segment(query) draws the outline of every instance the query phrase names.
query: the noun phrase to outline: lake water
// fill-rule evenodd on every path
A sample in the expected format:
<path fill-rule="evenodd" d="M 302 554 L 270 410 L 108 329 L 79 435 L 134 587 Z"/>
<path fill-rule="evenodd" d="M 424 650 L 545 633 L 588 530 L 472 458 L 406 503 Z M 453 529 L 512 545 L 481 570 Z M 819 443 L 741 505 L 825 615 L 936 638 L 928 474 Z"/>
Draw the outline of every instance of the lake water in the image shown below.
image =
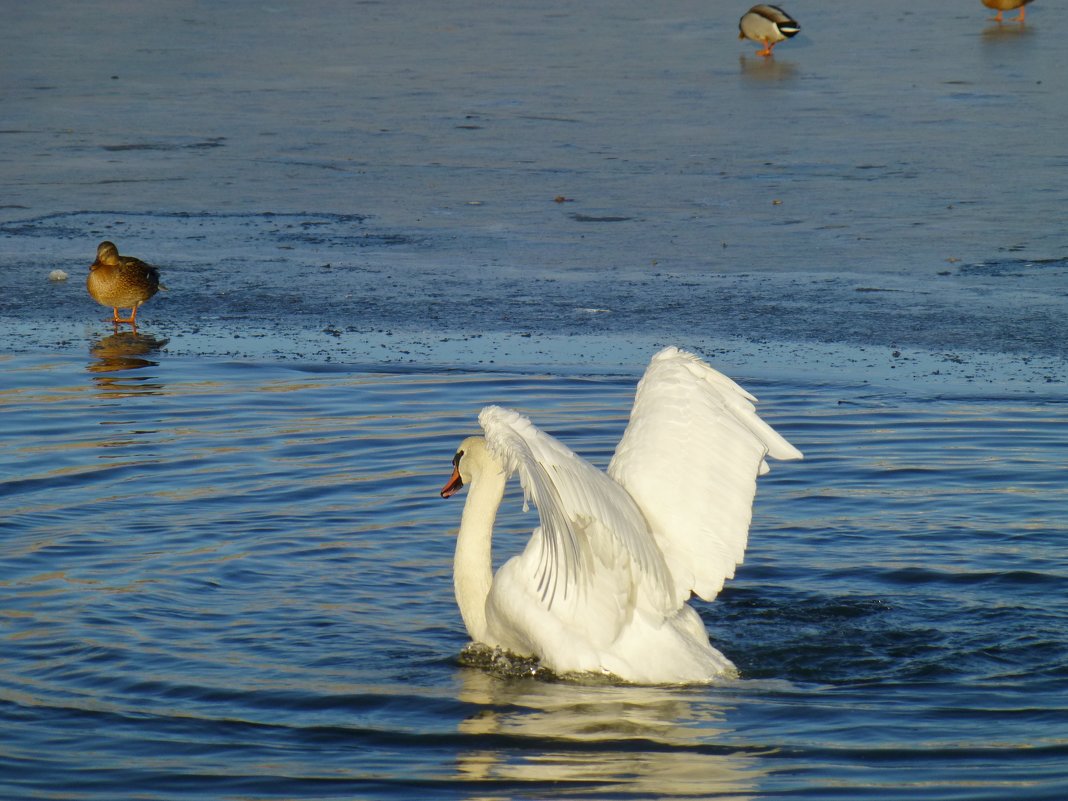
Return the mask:
<path fill-rule="evenodd" d="M 993 25 L 978 0 L 944 0 L 935 10 L 870 0 L 789 6 L 804 30 L 765 61 L 735 37 L 740 8 L 700 0 L 539 2 L 176 2 L 8 3 L 0 65 L 0 799 L 412 799 L 683 798 L 1062 799 L 1068 796 L 1068 408 L 1068 164 L 1063 39 L 1052 3 L 1031 4 L 1027 24 Z M 624 428 L 635 382 L 651 355 L 665 344 L 693 349 L 762 398 L 762 413 L 807 455 L 761 480 L 747 561 L 702 617 L 741 678 L 699 688 L 580 685 L 472 665 L 451 590 L 451 554 L 463 500 L 438 498 L 456 446 L 487 402 L 514 406 L 601 466 Z M 115 332 L 84 290 L 85 274 L 101 238 L 160 266 L 167 287 L 139 312 L 140 332 Z M 535 522 L 514 490 L 500 521 L 497 559 L 519 550 Z"/>
<path fill-rule="evenodd" d="M 0 420 L 4 543 L 0 569 L 0 716 L 4 724 L 0 796 L 11 798 L 760 798 L 1055 798 L 1068 786 L 1068 573 L 1065 568 L 1066 448 L 1063 398 L 917 397 L 842 385 L 748 382 L 769 421 L 806 450 L 805 462 L 780 465 L 761 481 L 747 561 L 716 602 L 699 607 L 715 642 L 740 668 L 742 678 L 702 688 L 588 686 L 488 673 L 458 659 L 467 638 L 452 598 L 451 554 L 462 501 L 439 499 L 453 450 L 485 402 L 509 402 L 602 466 L 624 428 L 636 375 L 571 376 L 457 371 L 395 371 L 188 360 L 145 350 L 130 357 L 114 342 L 82 357 L 8 357 Z M 534 523 L 513 491 L 499 526 L 498 559 L 519 548 Z"/>

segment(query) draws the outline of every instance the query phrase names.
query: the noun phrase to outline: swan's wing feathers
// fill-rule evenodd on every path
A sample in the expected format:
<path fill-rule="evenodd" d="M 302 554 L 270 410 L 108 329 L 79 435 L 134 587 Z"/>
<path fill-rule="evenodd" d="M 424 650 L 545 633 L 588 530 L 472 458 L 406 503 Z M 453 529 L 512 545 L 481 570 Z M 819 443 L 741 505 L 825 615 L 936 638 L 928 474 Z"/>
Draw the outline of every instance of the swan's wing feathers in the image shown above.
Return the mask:
<path fill-rule="evenodd" d="M 800 459 L 803 455 L 757 415 L 752 395 L 690 353 L 670 347 L 654 356 L 638 387 L 630 422 L 608 468 L 608 474 L 628 491 L 646 517 L 664 555 L 680 602 L 692 592 L 711 601 L 744 558 L 758 475 L 767 471 L 766 456 L 782 459 Z"/>
<path fill-rule="evenodd" d="M 540 534 L 534 536 L 531 547 L 538 548 L 536 579 L 542 602 L 551 607 L 555 603 L 602 603 L 607 596 L 644 602 L 660 610 L 670 608 L 675 595 L 665 563 L 642 514 L 628 494 L 609 477 L 515 411 L 493 406 L 484 408 L 479 417 L 489 449 L 509 472 L 518 472 L 526 499 L 534 502 L 540 517 Z M 616 625 L 623 625 L 622 615 L 629 614 L 630 602 L 623 601 L 616 614 Z M 591 581 L 601 584 L 596 592 L 591 591 Z M 602 585 L 606 576 L 610 576 L 611 588 Z"/>

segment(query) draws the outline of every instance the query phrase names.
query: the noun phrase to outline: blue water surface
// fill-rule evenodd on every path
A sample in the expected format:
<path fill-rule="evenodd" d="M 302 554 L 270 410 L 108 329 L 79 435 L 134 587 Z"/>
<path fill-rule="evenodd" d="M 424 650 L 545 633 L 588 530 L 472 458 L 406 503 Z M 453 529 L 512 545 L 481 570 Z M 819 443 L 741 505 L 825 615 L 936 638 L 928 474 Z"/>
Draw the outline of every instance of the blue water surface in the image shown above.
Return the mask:
<path fill-rule="evenodd" d="M 1068 503 L 1063 399 L 929 395 L 849 386 L 736 378 L 761 397 L 763 415 L 806 453 L 804 462 L 776 465 L 760 484 L 747 560 L 717 600 L 699 607 L 716 645 L 740 667 L 741 678 L 696 688 L 580 684 L 482 669 L 460 658 L 467 639 L 451 593 L 451 552 L 463 500 L 438 498 L 455 447 L 486 402 L 513 405 L 599 465 L 605 465 L 624 427 L 638 371 L 622 375 L 413 370 L 186 359 L 128 337 L 99 341 L 89 356 L 68 352 L 7 356 L 0 399 L 0 732 L 0 797 L 24 799 L 270 799 L 811 798 L 1054 799 L 1068 791 L 1068 581 L 1064 549 Z M 519 549 L 536 520 L 513 487 L 498 522 L 497 560 Z"/>
<path fill-rule="evenodd" d="M 0 593 L 0 799 L 139 801 L 618 799 L 1068 799 L 1068 438 L 1065 434 L 1068 324 L 1063 16 L 1052 2 L 1031 4 L 1026 23 L 995 23 L 977 0 L 911 6 L 876 0 L 796 4 L 802 32 L 764 60 L 736 32 L 745 4 L 455 0 L 156 3 L 6 3 L 0 68 Z M 455 448 L 485 403 L 513 405 L 602 467 L 622 432 L 642 365 L 664 344 L 696 349 L 762 398 L 761 413 L 807 455 L 761 479 L 746 562 L 714 603 L 698 605 L 717 647 L 740 667 L 740 678 L 695 688 L 579 684 L 472 660 L 452 592 L 451 555 L 463 500 L 439 498 Z M 110 335 L 83 281 L 101 239 L 159 266 L 167 287 L 141 309 L 142 335 Z M 497 559 L 518 551 L 536 521 L 514 487 L 498 523 Z"/>

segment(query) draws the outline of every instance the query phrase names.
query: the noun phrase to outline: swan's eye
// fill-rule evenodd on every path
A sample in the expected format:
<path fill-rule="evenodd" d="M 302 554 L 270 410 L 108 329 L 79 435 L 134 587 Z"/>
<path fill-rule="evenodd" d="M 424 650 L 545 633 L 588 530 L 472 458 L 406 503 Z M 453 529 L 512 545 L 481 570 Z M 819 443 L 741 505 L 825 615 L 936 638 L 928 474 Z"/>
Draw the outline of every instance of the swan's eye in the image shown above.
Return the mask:
<path fill-rule="evenodd" d="M 453 466 L 458 469 L 460 461 L 464 454 L 464 450 L 460 450 L 456 452 L 452 461 Z"/>

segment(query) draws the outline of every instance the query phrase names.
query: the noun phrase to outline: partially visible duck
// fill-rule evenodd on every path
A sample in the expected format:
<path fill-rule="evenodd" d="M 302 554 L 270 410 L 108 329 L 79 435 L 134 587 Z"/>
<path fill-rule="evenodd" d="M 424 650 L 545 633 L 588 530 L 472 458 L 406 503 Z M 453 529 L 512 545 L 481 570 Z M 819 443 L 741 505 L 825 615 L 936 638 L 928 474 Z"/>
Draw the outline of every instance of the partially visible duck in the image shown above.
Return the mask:
<path fill-rule="evenodd" d="M 101 305 L 113 307 L 113 322 L 136 324 L 136 314 L 139 306 L 156 294 L 159 289 L 167 289 L 160 282 L 160 276 L 157 268 L 134 257 L 120 256 L 115 243 L 104 241 L 98 245 L 95 263 L 91 264 L 87 282 L 88 293 Z M 129 318 L 120 318 L 119 308 L 131 308 Z"/>
<path fill-rule="evenodd" d="M 997 15 L 992 19 L 997 22 L 1003 22 L 1003 12 L 1012 10 L 1019 9 L 1019 15 L 1010 21 L 1025 22 L 1026 10 L 1025 6 L 1033 0 L 982 0 L 983 5 L 991 9 L 997 10 Z"/>
<path fill-rule="evenodd" d="M 739 39 L 748 39 L 765 44 L 762 50 L 757 51 L 757 55 L 767 57 L 772 55 L 773 46 L 797 34 L 801 26 L 779 7 L 768 4 L 757 4 L 742 16 L 739 22 Z"/>

